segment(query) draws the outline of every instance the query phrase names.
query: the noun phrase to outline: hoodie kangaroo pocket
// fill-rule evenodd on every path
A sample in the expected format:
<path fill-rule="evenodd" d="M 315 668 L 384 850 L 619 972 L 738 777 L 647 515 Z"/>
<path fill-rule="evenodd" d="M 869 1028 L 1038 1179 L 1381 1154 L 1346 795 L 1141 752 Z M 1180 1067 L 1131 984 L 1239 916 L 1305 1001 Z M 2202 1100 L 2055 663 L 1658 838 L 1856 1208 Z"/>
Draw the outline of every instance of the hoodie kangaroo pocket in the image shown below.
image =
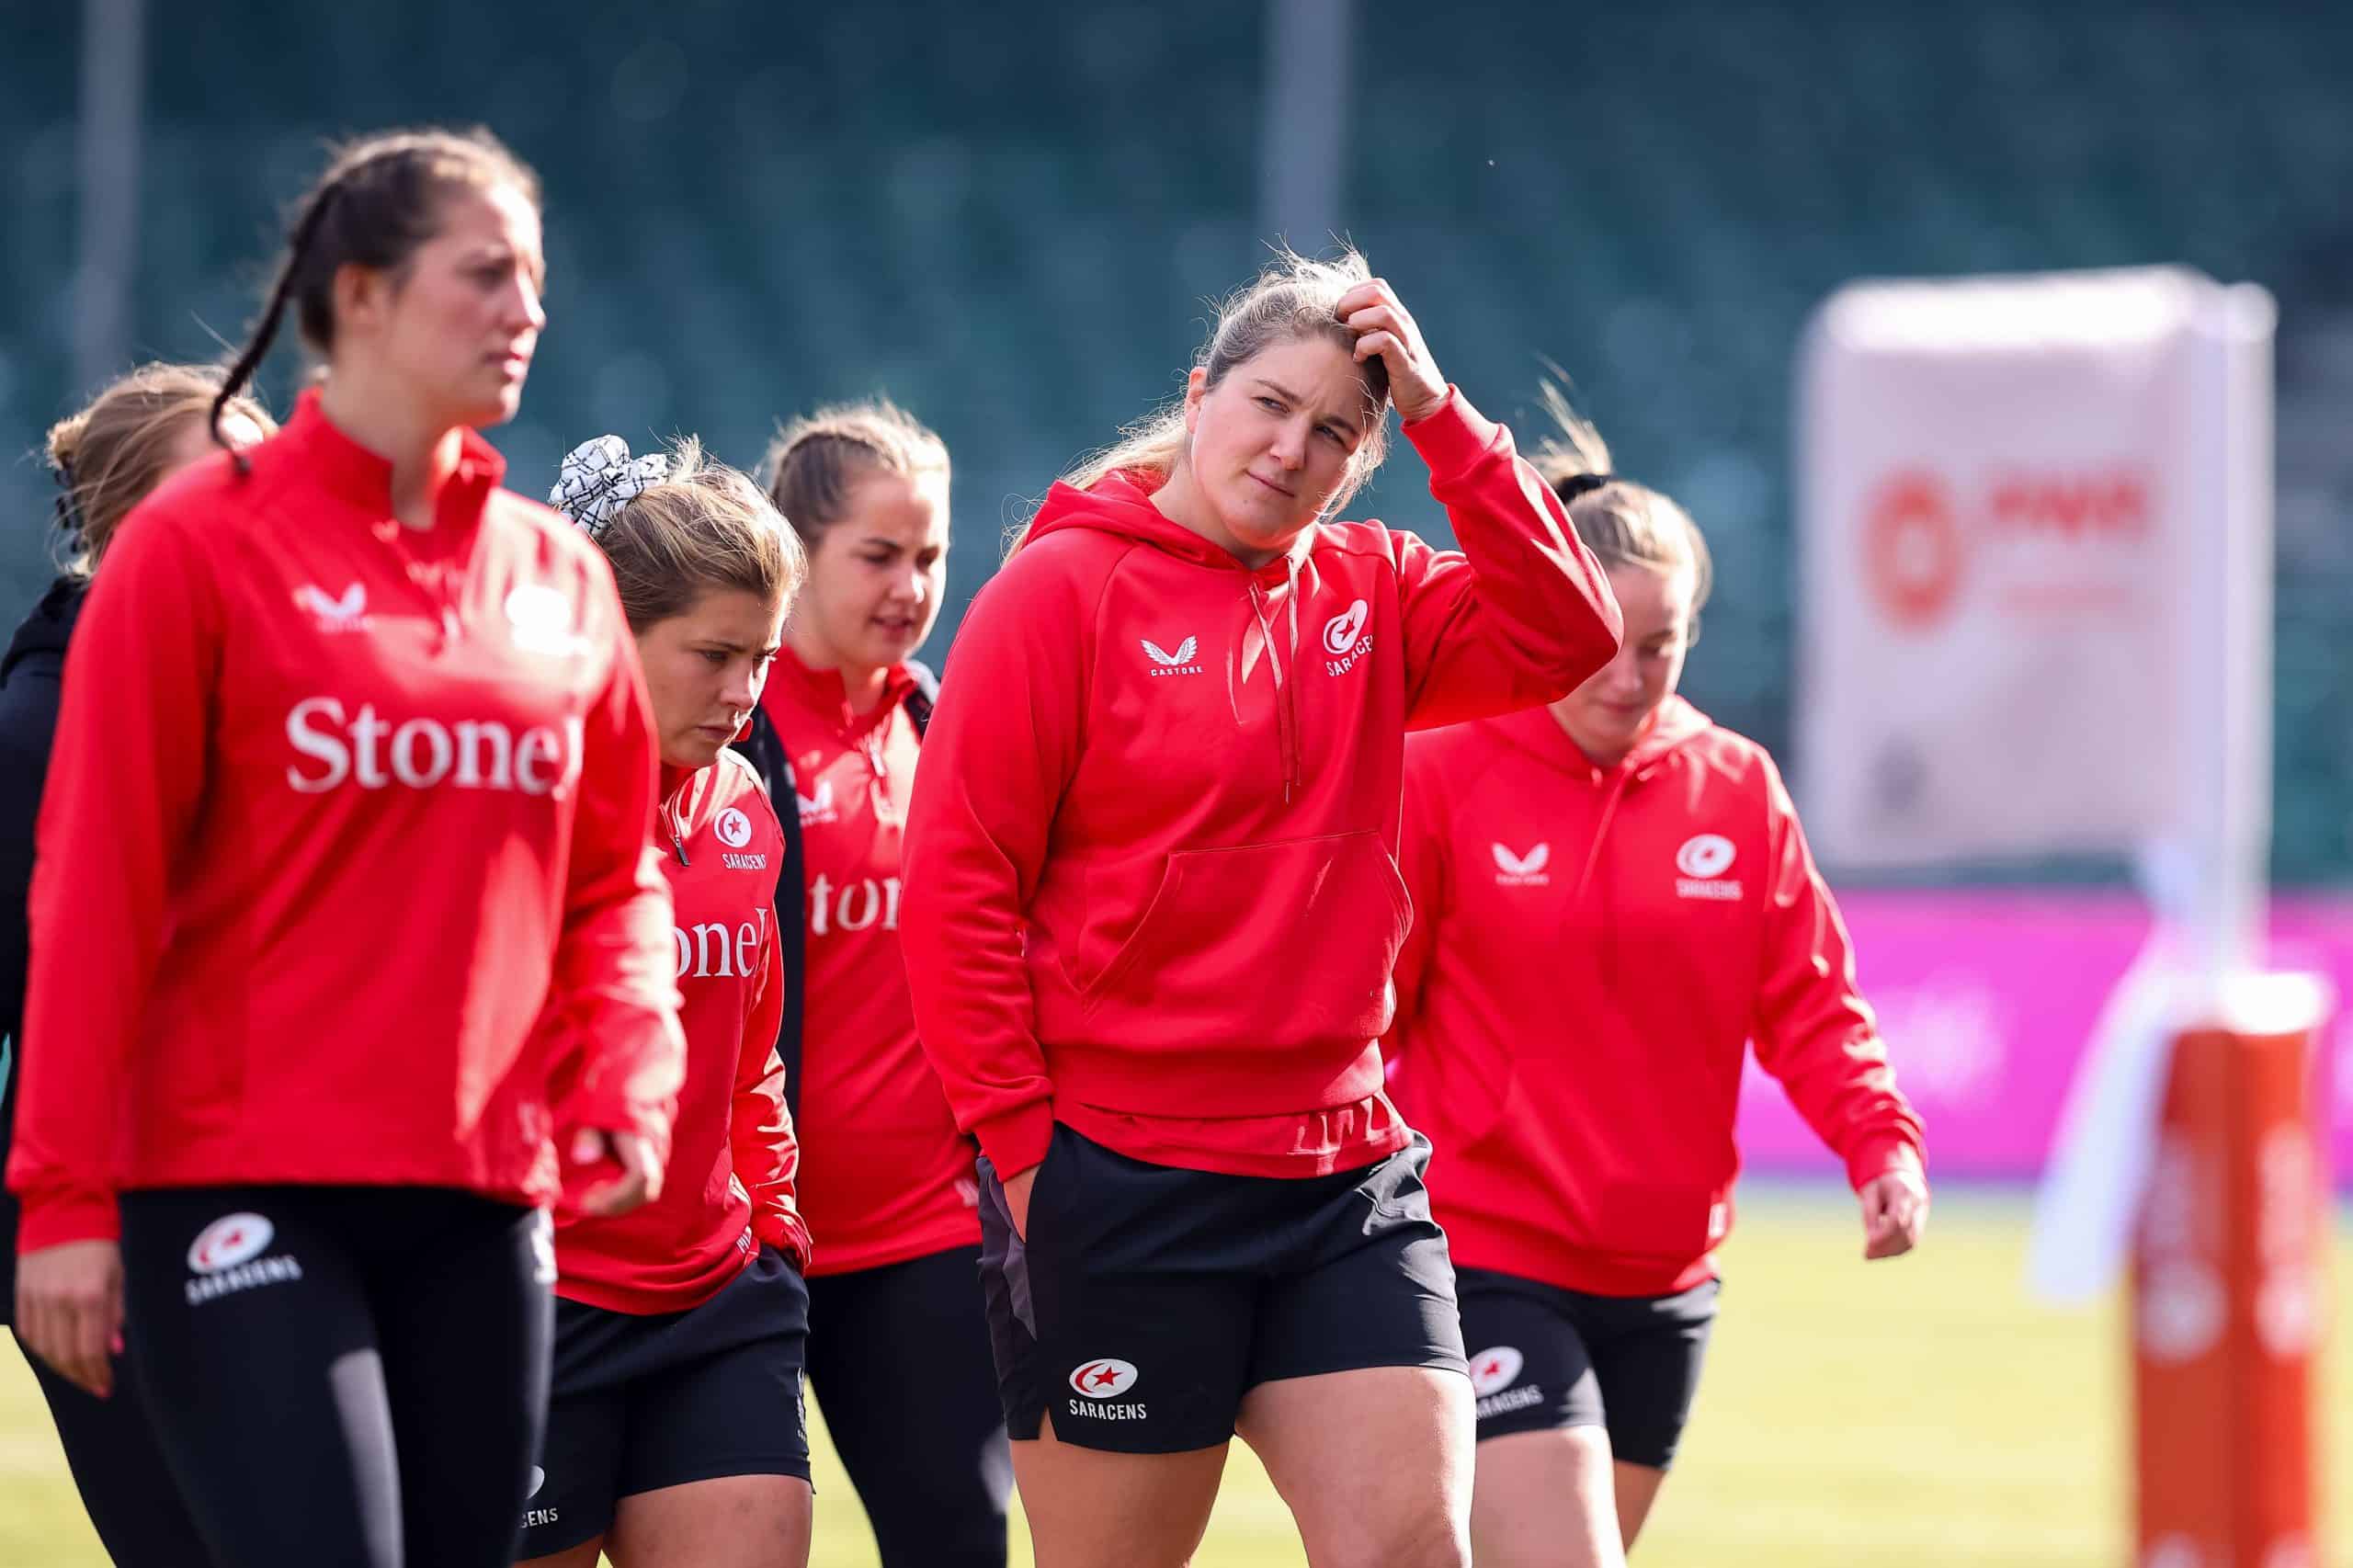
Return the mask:
<path fill-rule="evenodd" d="M 1623 1256 L 1654 1257 L 1680 1263 L 1704 1256 L 1721 1237 L 1727 1216 L 1724 1190 L 1688 1183 L 1653 1183 L 1618 1179 L 1603 1184 L 1593 1217 L 1597 1234 L 1592 1239 L 1602 1250 Z"/>
<path fill-rule="evenodd" d="M 1142 917 L 1100 973 L 1082 993 L 1088 1016 L 1110 1038 L 1135 1044 L 1284 1046 L 1371 1040 L 1386 1026 L 1391 970 L 1409 924 L 1412 903 L 1381 837 L 1369 832 L 1170 854 Z"/>

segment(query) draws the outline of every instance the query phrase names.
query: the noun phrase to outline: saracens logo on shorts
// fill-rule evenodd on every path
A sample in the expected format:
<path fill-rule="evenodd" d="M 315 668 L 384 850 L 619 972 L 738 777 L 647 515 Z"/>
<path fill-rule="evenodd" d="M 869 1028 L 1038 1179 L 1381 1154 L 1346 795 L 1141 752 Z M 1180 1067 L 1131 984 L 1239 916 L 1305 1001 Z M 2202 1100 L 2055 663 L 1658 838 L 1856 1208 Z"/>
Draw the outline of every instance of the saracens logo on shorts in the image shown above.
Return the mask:
<path fill-rule="evenodd" d="M 262 1256 L 275 1238 L 275 1224 L 266 1217 L 249 1210 L 228 1213 L 206 1226 L 192 1242 L 186 1257 L 192 1277 L 185 1283 L 185 1294 L 190 1306 L 261 1286 L 300 1280 L 303 1276 L 298 1261 L 290 1256 Z"/>
<path fill-rule="evenodd" d="M 1474 1412 L 1476 1419 L 1484 1419 L 1527 1408 L 1540 1403 L 1544 1396 L 1540 1387 L 1534 1384 L 1514 1387 L 1525 1369 L 1525 1355 L 1514 1346 L 1497 1346 L 1481 1352 L 1470 1358 L 1470 1373 L 1476 1402 Z"/>
<path fill-rule="evenodd" d="M 551 1506 L 526 1508 L 521 1524 L 526 1529 L 538 1526 L 551 1525 L 560 1522 L 561 1508 Z M 526 1499 L 527 1504 L 537 1497 L 546 1483 L 547 1476 L 543 1468 L 535 1465 L 530 1471 L 530 1484 Z"/>
<path fill-rule="evenodd" d="M 1736 858 L 1736 846 L 1722 835 L 1705 833 L 1692 836 L 1681 845 L 1675 857 L 1677 872 L 1677 892 L 1679 898 L 1737 903 L 1743 896 L 1743 885 L 1736 880 L 1722 880 Z"/>
<path fill-rule="evenodd" d="M 1474 1393 L 1483 1396 L 1494 1393 L 1508 1386 L 1518 1378 L 1525 1365 L 1524 1354 L 1515 1346 L 1500 1346 L 1486 1350 L 1471 1359 L 1471 1375 Z"/>
<path fill-rule="evenodd" d="M 1139 1370 L 1133 1364 L 1120 1358 L 1104 1358 L 1084 1362 L 1073 1370 L 1068 1380 L 1073 1391 L 1086 1397 L 1068 1401 L 1069 1414 L 1108 1420 L 1138 1420 L 1147 1418 L 1143 1403 L 1117 1401 L 1134 1387 L 1140 1376 Z"/>

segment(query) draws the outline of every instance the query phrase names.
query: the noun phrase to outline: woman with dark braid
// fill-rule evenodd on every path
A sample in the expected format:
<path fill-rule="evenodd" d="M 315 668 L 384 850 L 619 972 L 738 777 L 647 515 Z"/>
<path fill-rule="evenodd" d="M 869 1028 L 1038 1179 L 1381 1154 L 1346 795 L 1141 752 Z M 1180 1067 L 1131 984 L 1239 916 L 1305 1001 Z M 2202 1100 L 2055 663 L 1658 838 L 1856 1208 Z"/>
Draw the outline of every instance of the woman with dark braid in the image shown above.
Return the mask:
<path fill-rule="evenodd" d="M 602 553 L 554 512 L 498 489 L 504 463 L 476 432 L 514 415 L 544 318 L 537 181 L 487 132 L 381 134 L 343 150 L 302 205 L 264 317 L 214 403 L 214 432 L 290 309 L 324 373 L 278 437 L 196 464 L 136 508 L 115 538 L 74 638 L 37 846 L 25 1073 L 7 1178 L 21 1202 L 17 1334 L 63 1377 L 104 1396 L 112 1340 L 125 1333 L 165 1455 L 215 1562 L 244 1568 L 493 1568 L 511 1561 L 547 1406 L 554 1257 L 546 1207 L 560 1197 L 589 1215 L 620 1214 L 658 1192 L 683 1053 L 672 974 L 671 903 L 650 843 L 658 753 L 636 654 Z"/>

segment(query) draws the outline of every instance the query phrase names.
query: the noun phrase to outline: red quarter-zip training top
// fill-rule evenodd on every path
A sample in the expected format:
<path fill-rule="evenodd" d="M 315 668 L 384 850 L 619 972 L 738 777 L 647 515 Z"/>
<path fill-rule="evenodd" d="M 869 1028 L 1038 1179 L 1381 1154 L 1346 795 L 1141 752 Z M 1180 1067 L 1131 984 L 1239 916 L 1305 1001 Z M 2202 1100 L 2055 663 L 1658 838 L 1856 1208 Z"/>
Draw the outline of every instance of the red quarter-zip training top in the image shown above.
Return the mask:
<path fill-rule="evenodd" d="M 761 699 L 792 767 L 804 866 L 801 914 L 805 959 L 799 1130 L 807 1158 L 801 1195 L 803 1211 L 824 1244 L 817 1275 L 876 1267 L 979 1242 L 972 1147 L 958 1131 L 940 1084 L 918 1041 L 901 941 L 903 835 L 921 748 L 906 703 L 916 679 L 904 665 L 891 673 L 880 703 L 864 714 L 851 711 L 838 671 L 810 669 L 787 648 L 779 653 Z"/>
<path fill-rule="evenodd" d="M 656 835 L 674 903 L 672 937 L 688 1057 L 662 1196 L 617 1219 L 568 1218 L 557 1227 L 558 1295 L 605 1310 L 639 1314 L 687 1310 L 719 1293 L 766 1244 L 807 1264 L 813 1249 L 794 1201 L 798 1153 L 776 1045 L 784 997 L 773 897 L 783 849 L 782 831 L 752 765 L 731 750 L 710 767 L 691 771 L 665 767 Z"/>
<path fill-rule="evenodd" d="M 391 514 L 389 464 L 335 430 L 309 392 L 285 430 L 251 451 L 249 477 L 221 455 L 177 475 L 133 512 L 111 547 L 75 634 L 37 846 L 26 1060 L 9 1183 L 24 1200 L 20 1248 L 114 1233 L 114 1193 L 134 1187 L 265 1183 L 445 1185 L 528 1205 L 550 1201 L 558 1188 L 555 1133 L 577 1126 L 636 1131 L 665 1146 L 681 1062 L 668 898 L 650 842 L 656 749 L 632 645 L 600 552 L 549 509 L 498 489 L 502 460 L 472 433 L 435 494 L 433 527 L 411 530 Z M 561 1028 L 535 1029 L 543 1005 L 562 1011 Z"/>

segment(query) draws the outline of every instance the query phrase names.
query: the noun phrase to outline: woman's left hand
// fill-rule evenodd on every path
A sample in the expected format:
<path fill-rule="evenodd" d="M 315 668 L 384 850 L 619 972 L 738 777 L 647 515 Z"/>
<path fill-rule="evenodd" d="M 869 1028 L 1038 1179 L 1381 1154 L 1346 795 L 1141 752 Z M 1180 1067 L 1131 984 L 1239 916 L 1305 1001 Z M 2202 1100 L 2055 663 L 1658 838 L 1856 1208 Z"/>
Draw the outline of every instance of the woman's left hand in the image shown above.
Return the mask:
<path fill-rule="evenodd" d="M 1411 423 L 1433 414 L 1444 405 L 1450 388 L 1438 369 L 1418 327 L 1392 288 L 1384 279 L 1375 278 L 1349 290 L 1339 301 L 1336 312 L 1345 325 L 1358 335 L 1354 354 L 1358 364 L 1377 355 L 1387 369 L 1392 399 L 1403 421 Z"/>
<path fill-rule="evenodd" d="M 1866 1238 L 1865 1259 L 1870 1260 L 1898 1256 L 1915 1248 L 1924 1232 L 1929 1210 L 1929 1193 L 1921 1174 L 1906 1167 L 1888 1170 L 1858 1190 Z"/>

